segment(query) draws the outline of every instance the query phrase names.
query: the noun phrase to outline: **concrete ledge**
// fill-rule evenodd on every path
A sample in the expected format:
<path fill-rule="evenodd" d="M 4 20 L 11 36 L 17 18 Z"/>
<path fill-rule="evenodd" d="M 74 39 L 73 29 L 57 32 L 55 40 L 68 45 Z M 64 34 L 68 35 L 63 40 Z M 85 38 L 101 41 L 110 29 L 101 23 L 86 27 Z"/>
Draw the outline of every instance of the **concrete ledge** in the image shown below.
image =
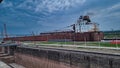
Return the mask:
<path fill-rule="evenodd" d="M 14 68 L 26 68 L 20 65 L 15 63 L 10 63 L 12 64 L 8 64 Z"/>
<path fill-rule="evenodd" d="M 91 52 L 81 51 L 71 50 L 63 49 L 47 48 L 30 48 L 18 47 L 15 53 L 17 53 L 35 56 L 41 58 L 45 58 L 51 60 L 56 61 L 60 63 L 67 64 L 65 65 L 73 66 L 71 65 L 83 68 L 119 68 L 120 66 L 120 55 L 112 54 L 103 53 Z"/>
<path fill-rule="evenodd" d="M 1 61 L 0 61 L 0 68 L 12 68 L 3 62 Z"/>

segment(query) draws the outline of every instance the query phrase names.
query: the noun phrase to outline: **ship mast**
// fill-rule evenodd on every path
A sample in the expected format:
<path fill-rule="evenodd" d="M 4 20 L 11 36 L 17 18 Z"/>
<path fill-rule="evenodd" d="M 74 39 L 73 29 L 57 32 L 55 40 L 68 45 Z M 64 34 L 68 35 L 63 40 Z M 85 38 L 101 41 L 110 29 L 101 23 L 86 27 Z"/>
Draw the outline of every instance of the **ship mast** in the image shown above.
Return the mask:
<path fill-rule="evenodd" d="M 8 38 L 7 31 L 6 24 L 4 24 L 4 34 L 5 38 Z"/>

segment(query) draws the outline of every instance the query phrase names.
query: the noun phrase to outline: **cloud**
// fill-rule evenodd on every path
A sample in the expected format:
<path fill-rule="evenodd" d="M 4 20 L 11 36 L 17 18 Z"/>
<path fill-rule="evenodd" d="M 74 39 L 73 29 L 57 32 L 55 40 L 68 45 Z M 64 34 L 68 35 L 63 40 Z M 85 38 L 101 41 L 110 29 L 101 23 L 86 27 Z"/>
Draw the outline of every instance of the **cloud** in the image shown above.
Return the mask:
<path fill-rule="evenodd" d="M 113 24 L 115 27 L 119 25 L 120 12 L 120 3 L 117 2 L 113 3 L 110 0 L 109 3 L 110 3 L 109 5 L 102 2 L 105 0 L 100 1 L 90 0 L 91 1 L 83 0 L 18 0 L 20 1 L 16 0 L 12 1 L 13 0 L 4 0 L 1 4 L 0 9 L 4 9 L 0 11 L 1 22 L 10 22 L 7 24 L 11 24 L 9 26 L 14 28 L 19 27 L 23 28 L 28 28 L 28 31 L 32 29 L 38 31 L 50 30 L 64 27 L 65 26 L 72 24 L 76 21 L 80 14 L 83 15 L 90 15 L 90 16 L 92 19 L 92 21 L 100 23 L 100 27 L 102 24 L 102 28 L 111 28 L 111 26 L 111 24 L 113 28 Z M 110 27 L 105 27 L 109 25 Z M 18 22 L 18 26 L 17 24 Z M 116 24 L 117 23 L 119 24 Z M 17 27 L 14 27 L 15 26 Z"/>
<path fill-rule="evenodd" d="M 120 10 L 119 6 L 120 8 L 120 3 L 118 3 L 113 5 L 112 5 L 108 7 L 100 9 L 95 8 L 85 11 L 84 14 L 89 14 L 93 16 L 95 18 L 102 18 L 115 16 L 119 16 L 120 14 L 120 12 L 116 10 Z"/>
<path fill-rule="evenodd" d="M 82 4 L 86 1 L 84 0 L 43 0 L 42 3 L 42 4 L 37 5 L 35 12 L 36 11 L 41 11 L 41 9 L 45 10 L 49 10 L 47 11 L 50 12 L 56 11 L 70 9 L 68 8 L 76 6 L 76 4 Z M 42 9 L 45 8 L 47 9 Z"/>
<path fill-rule="evenodd" d="M 104 10 L 105 11 L 109 11 L 107 12 L 112 11 L 119 9 L 120 9 L 120 3 L 119 3 L 117 4 L 116 4 Z"/>
<path fill-rule="evenodd" d="M 1 5 L 2 8 L 6 8 L 14 6 L 13 5 L 13 3 L 11 2 L 3 1 Z"/>
<path fill-rule="evenodd" d="M 120 14 L 120 10 L 119 6 L 120 8 L 120 3 L 116 3 L 114 4 L 106 7 L 98 8 L 99 7 L 95 8 L 97 7 L 92 7 L 92 8 L 83 12 L 84 15 L 90 15 L 92 22 L 95 22 L 100 24 L 100 29 L 103 30 L 110 30 L 112 28 L 116 29 L 120 29 L 119 26 L 118 27 L 120 20 L 119 22 Z"/>
<path fill-rule="evenodd" d="M 49 13 L 56 11 L 64 10 L 68 9 L 72 7 L 75 7 L 77 5 L 81 5 L 85 3 L 87 1 L 85 0 L 27 0 L 25 1 L 18 6 L 20 8 L 24 8 L 28 9 L 33 10 L 36 12 L 51 12 Z"/>

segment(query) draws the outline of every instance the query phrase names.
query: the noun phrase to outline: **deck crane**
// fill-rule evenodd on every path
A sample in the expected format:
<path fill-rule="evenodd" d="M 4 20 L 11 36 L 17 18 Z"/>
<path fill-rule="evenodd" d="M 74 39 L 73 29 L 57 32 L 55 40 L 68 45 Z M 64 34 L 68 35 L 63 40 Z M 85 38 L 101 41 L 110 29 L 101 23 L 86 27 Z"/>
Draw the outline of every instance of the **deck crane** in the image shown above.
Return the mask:
<path fill-rule="evenodd" d="M 99 27 L 98 29 L 99 24 L 97 23 L 92 23 L 93 27 L 90 31 L 95 31 L 93 32 L 99 31 Z"/>

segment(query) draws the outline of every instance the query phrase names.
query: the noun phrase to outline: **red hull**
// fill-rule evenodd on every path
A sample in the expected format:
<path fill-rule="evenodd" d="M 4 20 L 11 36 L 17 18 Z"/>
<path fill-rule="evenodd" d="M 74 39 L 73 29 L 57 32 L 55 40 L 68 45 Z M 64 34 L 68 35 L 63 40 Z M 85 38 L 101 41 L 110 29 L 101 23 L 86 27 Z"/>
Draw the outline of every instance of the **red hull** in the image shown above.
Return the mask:
<path fill-rule="evenodd" d="M 35 36 L 30 36 L 18 37 L 14 37 L 4 38 L 5 41 L 11 40 L 14 41 L 58 41 L 62 40 L 77 41 L 99 41 L 103 39 L 103 33 L 101 32 L 87 32 L 81 33 L 67 32 L 54 32 L 52 33 L 42 33 L 41 35 Z"/>

